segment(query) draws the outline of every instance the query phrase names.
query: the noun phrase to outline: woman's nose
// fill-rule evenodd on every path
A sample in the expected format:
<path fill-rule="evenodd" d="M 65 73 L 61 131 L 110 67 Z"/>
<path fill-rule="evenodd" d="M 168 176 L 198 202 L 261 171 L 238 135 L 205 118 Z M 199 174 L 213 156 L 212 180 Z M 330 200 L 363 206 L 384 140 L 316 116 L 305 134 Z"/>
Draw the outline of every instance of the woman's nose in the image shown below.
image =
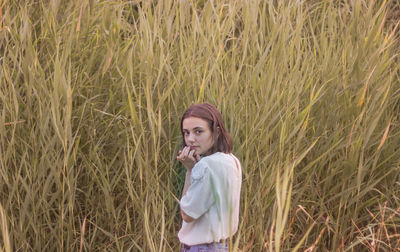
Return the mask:
<path fill-rule="evenodd" d="M 187 137 L 187 141 L 189 142 L 193 142 L 194 141 L 194 137 L 193 134 L 189 134 Z"/>

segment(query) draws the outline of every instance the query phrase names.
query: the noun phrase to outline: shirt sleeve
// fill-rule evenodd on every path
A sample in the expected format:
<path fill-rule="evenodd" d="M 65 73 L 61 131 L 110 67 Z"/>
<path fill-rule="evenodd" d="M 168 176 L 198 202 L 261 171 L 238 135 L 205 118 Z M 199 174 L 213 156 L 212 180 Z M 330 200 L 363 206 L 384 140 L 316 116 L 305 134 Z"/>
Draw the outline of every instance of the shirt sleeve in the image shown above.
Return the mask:
<path fill-rule="evenodd" d="M 210 173 L 207 163 L 203 162 L 198 162 L 192 170 L 191 177 L 190 176 L 191 183 L 185 195 L 181 198 L 180 202 L 180 206 L 183 211 L 189 216 L 195 219 L 199 218 L 202 215 L 211 207 L 214 202 L 214 198 L 212 192 L 212 185 Z"/>

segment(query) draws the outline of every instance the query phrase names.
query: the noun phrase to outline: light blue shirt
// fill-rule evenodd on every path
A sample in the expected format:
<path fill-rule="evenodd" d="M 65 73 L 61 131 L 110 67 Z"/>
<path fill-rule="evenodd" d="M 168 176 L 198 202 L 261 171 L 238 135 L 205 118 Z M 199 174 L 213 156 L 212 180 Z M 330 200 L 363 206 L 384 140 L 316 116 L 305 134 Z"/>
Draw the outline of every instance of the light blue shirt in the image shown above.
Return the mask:
<path fill-rule="evenodd" d="M 187 223 L 183 220 L 182 227 L 178 234 L 180 242 L 189 245 L 193 245 L 217 242 L 230 237 L 235 234 L 238 228 L 241 181 L 242 175 L 240 161 L 232 154 L 227 154 L 218 152 L 203 158 L 195 164 L 192 170 L 190 180 L 190 185 L 186 193 L 182 198 L 179 205 L 186 214 L 195 219 L 193 222 Z"/>

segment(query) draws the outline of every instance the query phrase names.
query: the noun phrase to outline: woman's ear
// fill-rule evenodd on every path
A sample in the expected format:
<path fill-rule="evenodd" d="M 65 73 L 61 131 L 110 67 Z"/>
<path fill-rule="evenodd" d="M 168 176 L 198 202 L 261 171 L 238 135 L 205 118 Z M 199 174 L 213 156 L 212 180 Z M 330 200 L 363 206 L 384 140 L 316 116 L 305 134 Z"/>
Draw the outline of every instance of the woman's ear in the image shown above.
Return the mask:
<path fill-rule="evenodd" d="M 220 127 L 217 127 L 217 136 L 218 138 L 221 132 Z"/>

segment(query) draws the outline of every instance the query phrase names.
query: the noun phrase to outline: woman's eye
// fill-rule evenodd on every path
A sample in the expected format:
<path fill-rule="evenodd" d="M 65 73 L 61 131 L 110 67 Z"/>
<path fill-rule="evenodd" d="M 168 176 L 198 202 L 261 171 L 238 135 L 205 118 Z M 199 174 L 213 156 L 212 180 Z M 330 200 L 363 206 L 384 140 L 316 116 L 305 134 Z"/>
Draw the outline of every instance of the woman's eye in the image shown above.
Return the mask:
<path fill-rule="evenodd" d="M 198 130 L 197 129 L 196 134 L 199 134 L 203 131 Z"/>

